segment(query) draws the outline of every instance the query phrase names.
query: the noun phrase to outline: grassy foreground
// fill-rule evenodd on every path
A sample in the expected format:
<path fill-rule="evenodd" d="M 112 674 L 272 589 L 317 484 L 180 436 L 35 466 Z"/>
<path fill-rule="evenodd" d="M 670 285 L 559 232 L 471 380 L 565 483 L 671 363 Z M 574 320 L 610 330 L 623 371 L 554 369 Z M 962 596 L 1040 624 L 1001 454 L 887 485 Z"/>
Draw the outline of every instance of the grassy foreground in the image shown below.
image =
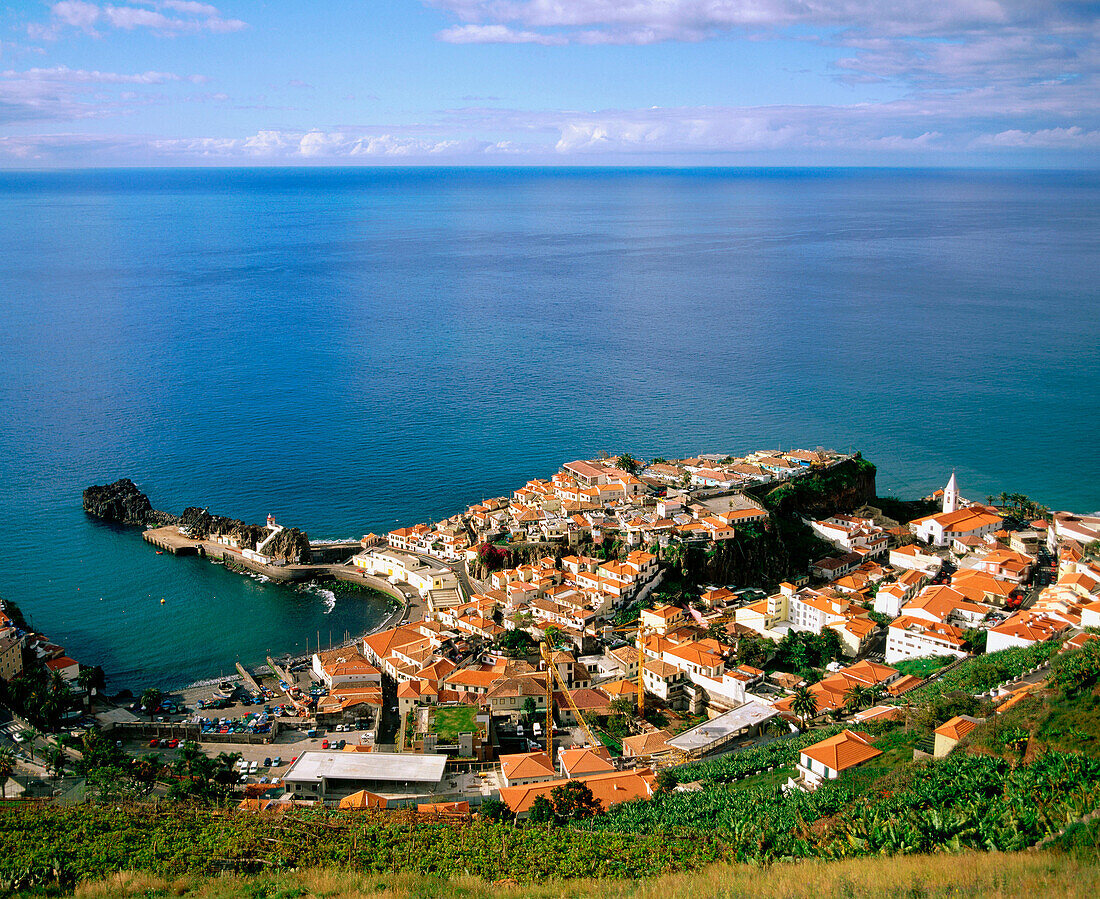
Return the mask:
<path fill-rule="evenodd" d="M 1010 899 L 1022 896 L 1090 897 L 1100 896 L 1100 864 L 1060 853 L 995 853 L 873 858 L 832 862 L 808 861 L 763 867 L 718 864 L 692 874 L 669 875 L 641 881 L 607 880 L 569 880 L 520 885 L 508 882 L 491 883 L 467 876 L 449 880 L 405 874 L 383 875 L 317 869 L 268 875 L 165 879 L 145 874 L 125 873 L 77 888 L 76 896 L 85 899 L 127 899 L 184 896 L 194 899 L 292 899 L 347 899 L 373 897 L 396 899 L 576 899 L 705 899 L 721 897 L 756 899 L 855 897 L 914 899 L 967 896 Z"/>

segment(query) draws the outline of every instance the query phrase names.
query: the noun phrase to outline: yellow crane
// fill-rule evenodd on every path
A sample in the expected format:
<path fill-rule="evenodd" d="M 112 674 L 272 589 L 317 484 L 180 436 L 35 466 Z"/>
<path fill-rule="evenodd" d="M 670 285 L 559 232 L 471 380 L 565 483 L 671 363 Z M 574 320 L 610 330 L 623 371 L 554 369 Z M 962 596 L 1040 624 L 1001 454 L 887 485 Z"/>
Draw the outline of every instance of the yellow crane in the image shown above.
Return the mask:
<path fill-rule="evenodd" d="M 641 616 L 639 616 L 638 634 L 636 644 L 636 650 L 638 657 L 637 707 L 639 717 L 643 717 L 645 708 L 645 688 L 644 684 L 645 662 L 645 651 L 644 649 L 645 629 L 641 622 Z"/>
<path fill-rule="evenodd" d="M 638 714 L 642 717 L 645 707 L 645 687 L 644 683 L 645 663 L 644 640 L 646 633 L 646 627 L 642 624 L 640 614 L 637 626 L 637 634 L 635 646 L 638 659 L 637 687 L 636 694 Z M 616 632 L 634 630 L 633 624 L 623 627 L 612 629 Z"/>
<path fill-rule="evenodd" d="M 547 669 L 546 687 L 547 753 L 553 760 L 553 683 L 557 681 L 574 716 L 583 730 L 590 745 L 594 747 L 598 747 L 604 745 L 594 735 L 572 697 L 553 660 L 553 652 L 548 642 L 544 641 L 541 645 L 541 654 Z"/>

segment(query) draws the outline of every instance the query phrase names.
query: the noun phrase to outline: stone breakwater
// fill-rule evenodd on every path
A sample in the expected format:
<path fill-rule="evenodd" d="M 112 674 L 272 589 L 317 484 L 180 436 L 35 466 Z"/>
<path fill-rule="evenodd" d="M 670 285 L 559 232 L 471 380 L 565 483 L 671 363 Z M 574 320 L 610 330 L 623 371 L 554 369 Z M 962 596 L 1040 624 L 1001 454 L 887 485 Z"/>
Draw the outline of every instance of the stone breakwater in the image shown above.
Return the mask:
<path fill-rule="evenodd" d="M 183 529 L 193 539 L 200 542 L 215 535 L 231 538 L 235 546 L 241 549 L 255 550 L 264 542 L 264 555 L 290 564 L 308 564 L 313 560 L 308 534 L 297 528 L 283 528 L 273 536 L 267 527 L 224 516 L 214 515 L 204 508 L 190 507 L 177 516 L 154 508 L 149 498 L 128 478 L 122 478 L 110 484 L 90 486 L 83 491 L 82 504 L 86 513 L 104 521 L 153 528 L 176 526 Z"/>

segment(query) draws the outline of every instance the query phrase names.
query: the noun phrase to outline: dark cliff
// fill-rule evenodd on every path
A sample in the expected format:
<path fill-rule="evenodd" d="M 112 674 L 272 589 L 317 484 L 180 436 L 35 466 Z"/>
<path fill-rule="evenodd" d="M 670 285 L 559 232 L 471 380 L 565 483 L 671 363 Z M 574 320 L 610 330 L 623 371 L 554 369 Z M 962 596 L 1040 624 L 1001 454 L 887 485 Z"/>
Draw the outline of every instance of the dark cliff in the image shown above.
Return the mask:
<path fill-rule="evenodd" d="M 770 512 L 769 521 L 735 528 L 736 536 L 706 548 L 692 547 L 683 551 L 677 562 L 686 577 L 698 584 L 728 584 L 772 587 L 780 581 L 805 574 L 811 562 L 838 552 L 833 545 L 818 538 L 802 519 L 816 519 L 840 512 L 853 512 L 874 500 L 876 467 L 871 463 L 857 456 L 830 468 L 777 485 L 765 485 L 750 491 Z"/>
<path fill-rule="evenodd" d="M 857 454 L 854 458 L 825 469 L 775 485 L 764 485 L 751 491 L 773 514 L 784 516 L 799 515 L 813 520 L 836 513 L 850 513 L 873 501 L 876 495 L 876 466 Z"/>
<path fill-rule="evenodd" d="M 83 491 L 83 507 L 86 513 L 104 521 L 148 527 L 175 525 L 185 528 L 193 538 L 202 539 L 215 534 L 233 535 L 240 548 L 254 549 L 267 538 L 270 533 L 266 527 L 222 516 L 212 515 L 204 509 L 193 507 L 186 509 L 181 517 L 154 509 L 148 497 L 127 477 L 108 485 L 93 485 Z M 274 558 L 296 563 L 309 563 L 311 558 L 308 534 L 296 528 L 284 528 L 264 548 L 264 553 Z"/>
<path fill-rule="evenodd" d="M 215 534 L 233 536 L 240 548 L 255 550 L 269 535 L 268 528 L 228 517 L 210 514 L 207 510 L 189 506 L 181 515 L 179 522 L 181 528 L 185 528 L 190 536 L 196 539 L 203 539 Z M 309 563 L 312 559 L 308 535 L 297 528 L 283 528 L 264 548 L 263 552 L 267 555 L 294 563 Z"/>
<path fill-rule="evenodd" d="M 128 478 L 123 478 L 111 484 L 90 486 L 83 491 L 83 508 L 86 513 L 106 521 L 130 524 L 145 525 L 155 513 L 148 497 Z"/>

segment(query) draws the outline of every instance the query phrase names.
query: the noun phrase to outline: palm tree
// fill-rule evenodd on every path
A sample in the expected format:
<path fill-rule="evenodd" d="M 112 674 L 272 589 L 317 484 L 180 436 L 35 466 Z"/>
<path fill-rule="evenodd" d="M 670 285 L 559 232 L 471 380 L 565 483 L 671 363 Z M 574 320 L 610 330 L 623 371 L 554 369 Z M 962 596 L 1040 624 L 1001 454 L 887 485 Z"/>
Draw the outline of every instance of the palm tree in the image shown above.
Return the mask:
<path fill-rule="evenodd" d="M 46 752 L 46 760 L 48 765 L 48 769 L 52 772 L 54 777 L 59 777 L 63 775 L 67 759 L 63 750 L 59 748 L 55 748 Z"/>
<path fill-rule="evenodd" d="M 41 732 L 33 726 L 29 726 L 21 731 L 21 738 L 25 741 L 27 750 L 32 760 L 35 758 L 35 742 L 37 738 L 41 736 Z"/>
<path fill-rule="evenodd" d="M 808 720 L 816 715 L 818 711 L 818 703 L 817 698 L 807 686 L 797 688 L 792 701 L 791 710 L 800 717 L 802 729 L 806 730 Z"/>
<path fill-rule="evenodd" d="M 0 799 L 6 799 L 6 782 L 15 770 L 15 755 L 11 747 L 0 747 Z"/>
<path fill-rule="evenodd" d="M 150 687 L 145 690 L 141 697 L 141 704 L 151 719 L 152 719 L 155 711 L 159 706 L 163 696 L 160 690 L 154 687 Z"/>
<path fill-rule="evenodd" d="M 846 695 L 845 707 L 850 711 L 858 712 L 863 706 L 867 697 L 867 691 L 861 686 L 857 684 L 852 687 Z"/>
<path fill-rule="evenodd" d="M 79 672 L 77 678 L 77 682 L 82 689 L 87 693 L 90 698 L 91 692 L 98 680 L 97 673 L 93 668 L 88 668 L 82 667 Z"/>

